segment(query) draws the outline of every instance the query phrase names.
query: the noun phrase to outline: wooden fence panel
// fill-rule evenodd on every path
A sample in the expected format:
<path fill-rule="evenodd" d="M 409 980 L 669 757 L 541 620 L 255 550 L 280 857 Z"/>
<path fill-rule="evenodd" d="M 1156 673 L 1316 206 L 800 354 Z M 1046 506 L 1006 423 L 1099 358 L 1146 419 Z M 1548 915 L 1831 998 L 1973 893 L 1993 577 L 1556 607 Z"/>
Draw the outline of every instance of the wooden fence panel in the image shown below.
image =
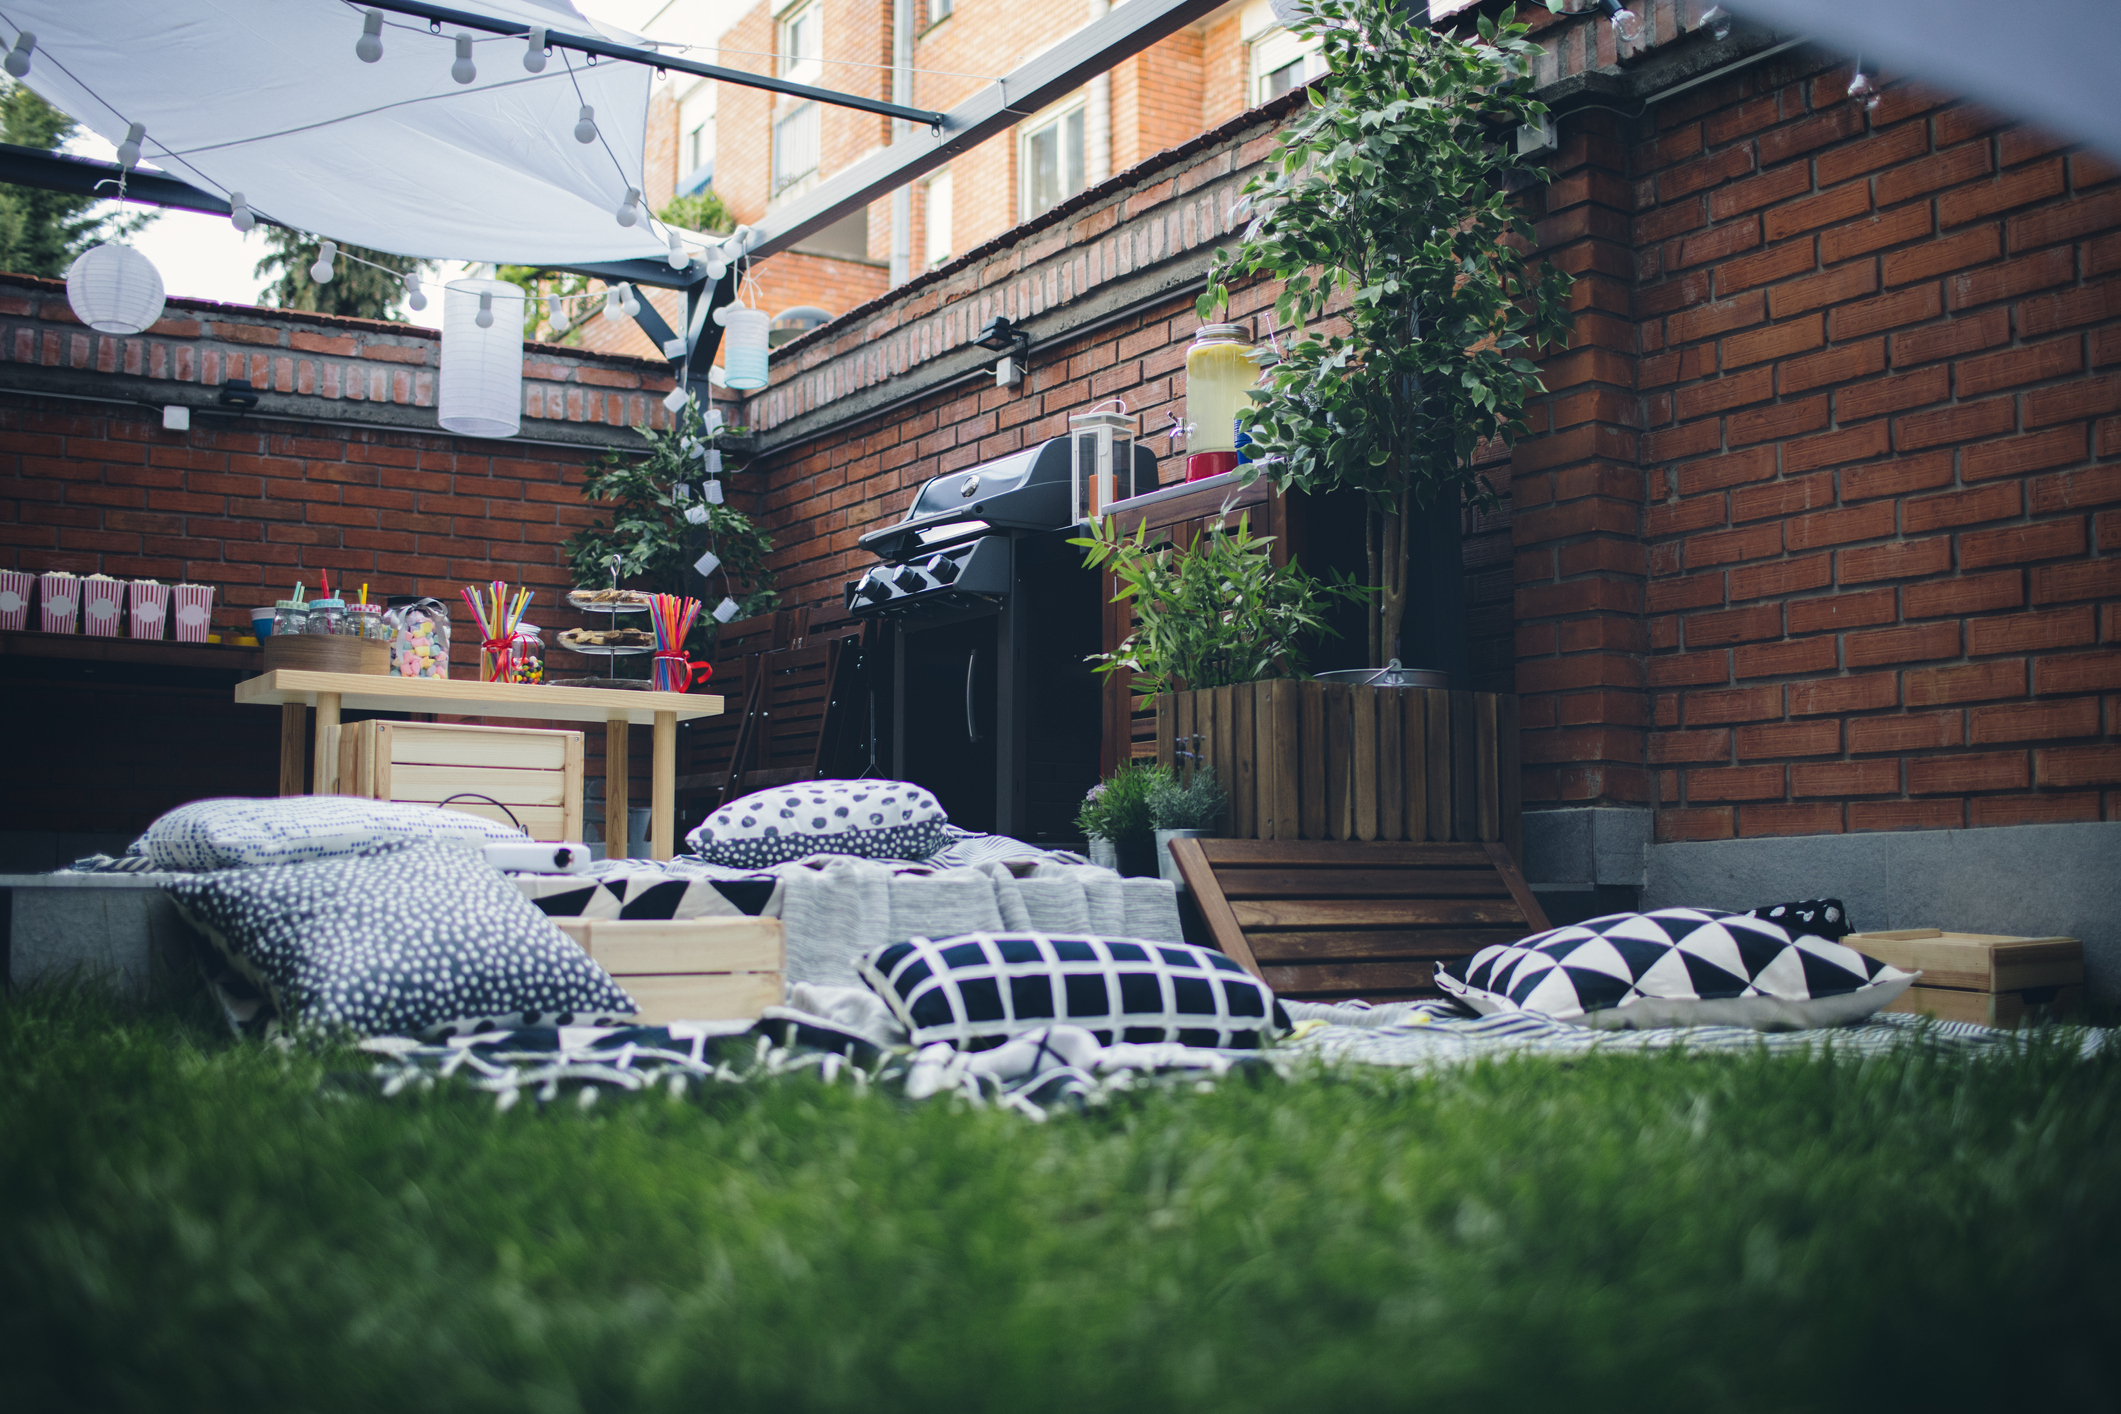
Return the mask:
<path fill-rule="evenodd" d="M 1351 692 L 1352 780 L 1353 837 L 1364 842 L 1379 839 L 1378 798 L 1378 705 L 1381 693 L 1374 689 Z"/>

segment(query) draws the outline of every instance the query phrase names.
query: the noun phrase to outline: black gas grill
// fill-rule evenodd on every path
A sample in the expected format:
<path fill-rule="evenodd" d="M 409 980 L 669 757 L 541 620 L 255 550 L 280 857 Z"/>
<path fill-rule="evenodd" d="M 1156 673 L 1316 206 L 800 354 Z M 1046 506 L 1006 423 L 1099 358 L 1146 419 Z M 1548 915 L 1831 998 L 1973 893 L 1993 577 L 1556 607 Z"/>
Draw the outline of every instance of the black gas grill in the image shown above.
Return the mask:
<path fill-rule="evenodd" d="M 1054 845 L 1080 840 L 1072 822 L 1083 793 L 1097 780 L 1102 711 L 1097 679 L 1087 659 L 1101 648 L 1099 576 L 1083 569 L 1081 550 L 1066 543 L 1073 535 L 1072 441 L 1060 437 L 995 462 L 929 479 L 901 521 L 859 539 L 880 562 L 844 588 L 849 613 L 882 620 L 890 643 L 890 773 L 933 790 L 958 825 Z M 1156 461 L 1146 447 L 1135 446 L 1132 473 L 1117 490 L 1121 497 L 1154 489 Z"/>

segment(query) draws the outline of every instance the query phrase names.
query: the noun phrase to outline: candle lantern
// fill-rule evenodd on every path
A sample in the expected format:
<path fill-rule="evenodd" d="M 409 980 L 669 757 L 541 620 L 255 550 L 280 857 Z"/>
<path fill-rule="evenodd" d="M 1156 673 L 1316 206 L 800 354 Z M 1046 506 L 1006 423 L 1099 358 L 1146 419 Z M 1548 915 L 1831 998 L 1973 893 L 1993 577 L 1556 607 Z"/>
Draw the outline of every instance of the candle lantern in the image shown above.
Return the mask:
<path fill-rule="evenodd" d="M 1112 502 L 1135 495 L 1134 476 L 1136 416 L 1125 411 L 1124 400 L 1112 400 L 1120 405 L 1116 411 L 1100 407 L 1070 417 L 1069 425 L 1074 451 L 1071 479 L 1073 520 L 1077 523 L 1097 520 Z"/>

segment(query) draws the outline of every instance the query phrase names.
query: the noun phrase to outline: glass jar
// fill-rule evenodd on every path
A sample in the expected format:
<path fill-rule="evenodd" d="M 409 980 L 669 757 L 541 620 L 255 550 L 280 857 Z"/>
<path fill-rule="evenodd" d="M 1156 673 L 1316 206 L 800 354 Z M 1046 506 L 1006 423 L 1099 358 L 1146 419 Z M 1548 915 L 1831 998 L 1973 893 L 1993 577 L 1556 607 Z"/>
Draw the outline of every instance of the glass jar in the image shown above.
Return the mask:
<path fill-rule="evenodd" d="M 510 643 L 510 669 L 508 681 L 523 684 L 539 684 L 545 681 L 544 654 L 540 627 L 529 623 L 519 623 Z"/>
<path fill-rule="evenodd" d="M 339 635 L 345 632 L 345 605 L 343 600 L 335 598 L 320 598 L 310 602 L 310 610 L 304 632 L 312 636 L 327 635 Z"/>
<path fill-rule="evenodd" d="M 382 618 L 382 606 L 377 604 L 357 604 L 347 605 L 346 629 L 348 633 L 369 641 L 388 641 L 390 633 Z"/>
<path fill-rule="evenodd" d="M 449 608 L 439 600 L 414 596 L 394 596 L 388 601 L 382 617 L 391 647 L 390 674 L 403 677 L 443 679 L 448 677 L 451 642 Z"/>
<path fill-rule="evenodd" d="M 306 602 L 289 599 L 276 601 L 272 632 L 274 636 L 298 635 L 305 632 L 309 608 Z"/>
<path fill-rule="evenodd" d="M 1245 343 L 1242 325 L 1209 324 L 1199 327 L 1186 356 L 1186 421 L 1191 425 L 1187 445 L 1188 453 L 1235 452 L 1237 412 L 1251 403 L 1247 393 L 1257 384 L 1260 368 L 1256 351 Z"/>

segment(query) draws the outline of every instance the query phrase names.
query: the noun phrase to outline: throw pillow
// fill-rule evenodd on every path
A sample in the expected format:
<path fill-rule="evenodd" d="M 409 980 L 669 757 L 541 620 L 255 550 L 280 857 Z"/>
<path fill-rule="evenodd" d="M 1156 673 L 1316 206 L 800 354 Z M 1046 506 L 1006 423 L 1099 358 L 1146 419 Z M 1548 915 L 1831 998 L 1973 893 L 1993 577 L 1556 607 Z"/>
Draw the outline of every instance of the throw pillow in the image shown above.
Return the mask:
<path fill-rule="evenodd" d="M 941 1040 L 972 1051 L 1002 1044 L 1013 1036 L 1063 1022 L 1091 1030 L 1102 1044 L 1168 1042 L 1207 1048 L 1254 1049 L 1290 1024 L 1268 988 L 1231 959 L 1213 950 L 1184 944 L 1027 933 L 974 933 L 936 941 L 919 937 L 865 954 L 855 965 L 864 982 L 885 1001 L 918 1046 Z"/>
<path fill-rule="evenodd" d="M 191 874 L 166 885 L 179 909 L 254 992 L 230 1017 L 242 1030 L 264 1034 L 280 1029 L 333 1033 L 439 1035 L 528 1026 L 609 1024 L 638 1011 L 628 993 L 499 873 L 464 849 L 431 840 L 361 855 L 269 868 Z"/>
<path fill-rule="evenodd" d="M 1845 907 L 1839 899 L 1821 898 L 1774 905 L 1748 910 L 1749 916 L 1765 919 L 1783 927 L 1795 935 L 1808 935 L 1836 942 L 1855 930 L 1848 920 Z"/>
<path fill-rule="evenodd" d="M 159 817 L 133 849 L 152 859 L 154 869 L 187 872 L 274 865 L 343 857 L 410 842 L 447 841 L 474 853 L 490 842 L 525 839 L 523 831 L 470 814 L 424 805 L 341 796 L 298 796 L 279 798 L 221 798 L 190 802 Z"/>
<path fill-rule="evenodd" d="M 1721 1024 L 1776 1031 L 1842 1024 L 1872 1014 L 1903 992 L 1914 977 L 1824 938 L 1792 934 L 1777 924 L 1747 915 L 1705 909 L 1669 908 L 1643 913 L 1613 914 L 1558 928 L 1444 964 L 1435 972 L 1439 987 L 1483 1014 L 1526 1010 L 1604 1030 Z"/>
<path fill-rule="evenodd" d="M 808 781 L 762 790 L 719 808 L 686 836 L 689 848 L 708 862 L 741 869 L 758 869 L 819 854 L 839 854 L 878 859 L 924 860 L 946 844 L 946 814 L 931 792 L 906 782 L 862 779 Z"/>

